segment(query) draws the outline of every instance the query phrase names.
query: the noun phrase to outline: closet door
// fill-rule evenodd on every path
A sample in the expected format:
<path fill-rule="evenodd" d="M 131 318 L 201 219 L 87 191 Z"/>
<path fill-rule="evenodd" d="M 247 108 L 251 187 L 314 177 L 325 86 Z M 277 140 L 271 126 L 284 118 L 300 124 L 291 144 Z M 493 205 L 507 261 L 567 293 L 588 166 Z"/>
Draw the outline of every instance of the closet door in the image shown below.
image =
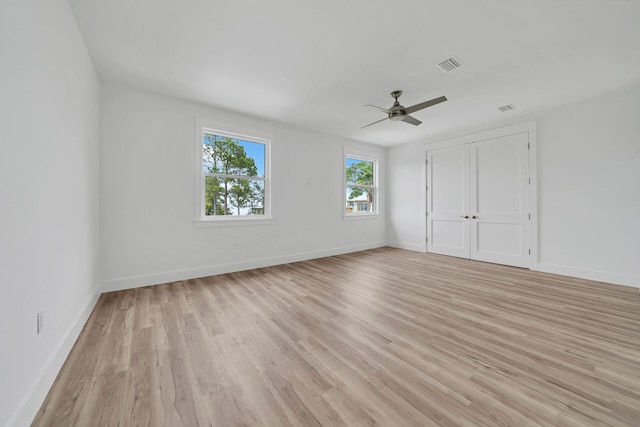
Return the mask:
<path fill-rule="evenodd" d="M 427 251 L 442 254 L 468 258 L 470 249 L 469 240 L 469 151 L 468 146 L 463 145 L 430 151 L 427 154 Z"/>
<path fill-rule="evenodd" d="M 529 182 L 528 159 L 528 134 L 522 133 L 477 142 L 470 144 L 470 259 L 529 268 Z"/>

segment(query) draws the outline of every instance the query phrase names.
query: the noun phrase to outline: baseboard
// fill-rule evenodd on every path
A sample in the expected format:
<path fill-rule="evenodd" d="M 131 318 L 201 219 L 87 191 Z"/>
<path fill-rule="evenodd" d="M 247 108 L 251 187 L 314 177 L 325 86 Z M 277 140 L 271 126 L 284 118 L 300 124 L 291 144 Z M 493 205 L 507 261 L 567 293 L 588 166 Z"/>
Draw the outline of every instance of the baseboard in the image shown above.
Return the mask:
<path fill-rule="evenodd" d="M 546 263 L 537 263 L 536 266 L 531 268 L 533 270 L 549 273 L 567 276 L 608 283 L 633 287 L 640 288 L 640 278 L 635 276 L 617 274 L 613 273 L 572 267 Z"/>
<path fill-rule="evenodd" d="M 62 339 L 30 387 L 11 417 L 8 422 L 7 427 L 13 427 L 26 426 L 30 425 L 47 395 L 61 368 L 76 341 L 95 306 L 101 293 L 99 288 L 85 305 L 68 328 Z"/>
<path fill-rule="evenodd" d="M 407 243 L 391 241 L 387 241 L 386 244 L 387 246 L 400 249 L 408 250 L 418 252 L 426 252 L 426 248 L 425 245 Z"/>
<path fill-rule="evenodd" d="M 354 252 L 382 247 L 387 245 L 385 241 L 379 241 L 365 244 L 321 250 L 253 260 L 234 263 L 201 267 L 197 268 L 164 272 L 153 274 L 135 276 L 111 280 L 103 281 L 101 286 L 102 292 L 108 292 L 178 281 L 234 272 L 277 265 Z"/>
<path fill-rule="evenodd" d="M 621 285 L 638 288 L 640 288 L 640 277 L 613 273 L 594 270 L 584 269 L 547 263 L 532 262 L 530 269 L 534 271 L 538 271 L 578 278 Z M 400 242 L 388 241 L 386 246 L 419 252 L 426 252 L 426 247 L 423 245 L 411 244 Z"/>

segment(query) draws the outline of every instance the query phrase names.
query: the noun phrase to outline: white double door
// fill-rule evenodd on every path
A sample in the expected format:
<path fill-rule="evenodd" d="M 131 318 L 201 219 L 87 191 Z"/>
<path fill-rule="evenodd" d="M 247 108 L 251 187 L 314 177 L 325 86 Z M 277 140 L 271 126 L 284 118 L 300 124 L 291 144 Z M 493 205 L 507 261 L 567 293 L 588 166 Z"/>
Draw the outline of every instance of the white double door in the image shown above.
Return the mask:
<path fill-rule="evenodd" d="M 530 217 L 529 206 L 528 133 L 521 133 L 427 152 L 427 251 L 477 260 L 529 268 L 529 225 Z"/>

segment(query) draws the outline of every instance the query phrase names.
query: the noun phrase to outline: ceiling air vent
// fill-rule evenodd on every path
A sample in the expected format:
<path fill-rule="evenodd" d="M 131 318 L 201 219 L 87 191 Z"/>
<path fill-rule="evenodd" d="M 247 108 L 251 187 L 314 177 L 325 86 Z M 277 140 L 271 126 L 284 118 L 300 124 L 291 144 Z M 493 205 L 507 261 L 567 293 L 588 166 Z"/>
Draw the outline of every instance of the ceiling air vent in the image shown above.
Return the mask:
<path fill-rule="evenodd" d="M 514 110 L 516 107 L 512 104 L 507 104 L 509 105 L 505 105 L 497 108 L 502 112 L 506 112 L 512 110 Z"/>
<path fill-rule="evenodd" d="M 453 56 L 451 57 L 446 59 L 438 64 L 439 67 L 446 72 L 451 72 L 461 67 L 462 63 L 459 58 Z"/>

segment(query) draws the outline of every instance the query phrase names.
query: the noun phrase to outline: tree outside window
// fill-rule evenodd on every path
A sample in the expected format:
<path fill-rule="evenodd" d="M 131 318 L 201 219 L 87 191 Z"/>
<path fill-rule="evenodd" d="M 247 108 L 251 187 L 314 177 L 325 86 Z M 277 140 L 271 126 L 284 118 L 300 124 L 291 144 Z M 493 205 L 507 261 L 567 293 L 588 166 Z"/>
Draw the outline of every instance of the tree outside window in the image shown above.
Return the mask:
<path fill-rule="evenodd" d="M 345 186 L 346 190 L 345 211 L 345 215 L 369 215 L 377 213 L 376 198 L 376 183 L 377 179 L 376 174 L 376 161 L 360 158 L 347 156 L 345 163 Z"/>
<path fill-rule="evenodd" d="M 248 140 L 232 135 L 220 134 L 216 132 L 203 131 L 202 160 L 202 168 L 204 199 L 204 217 L 245 216 L 265 216 L 266 208 L 265 204 L 268 181 L 266 171 L 267 143 Z"/>

